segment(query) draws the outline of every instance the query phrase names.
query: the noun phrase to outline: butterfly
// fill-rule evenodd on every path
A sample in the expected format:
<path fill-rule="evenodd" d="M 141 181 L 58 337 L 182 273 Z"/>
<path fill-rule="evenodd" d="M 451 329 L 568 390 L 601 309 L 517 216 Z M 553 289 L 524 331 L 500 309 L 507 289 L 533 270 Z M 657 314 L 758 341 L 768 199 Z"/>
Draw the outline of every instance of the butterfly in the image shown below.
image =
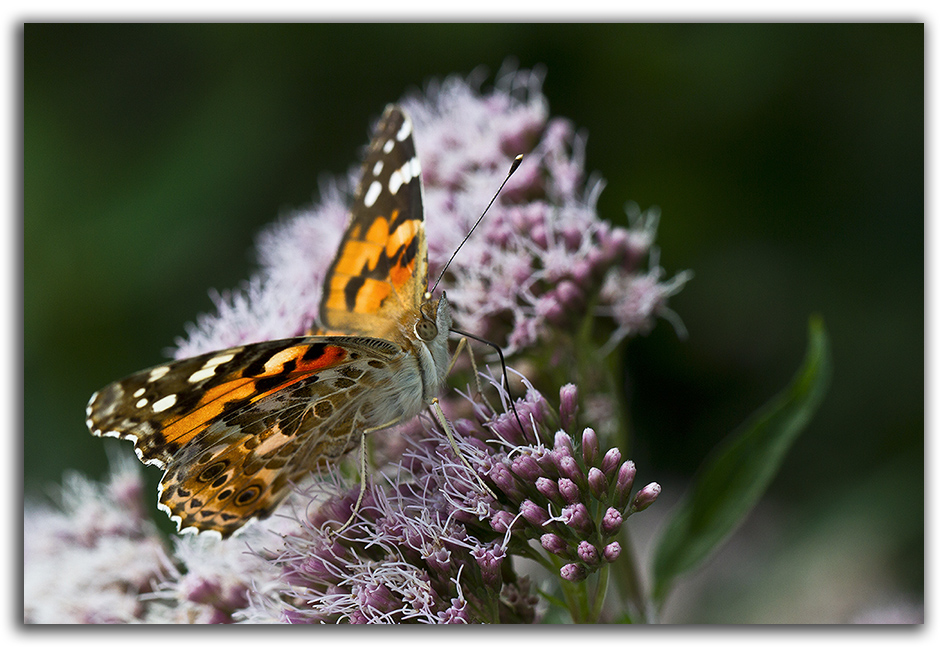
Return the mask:
<path fill-rule="evenodd" d="M 365 432 L 389 427 L 414 417 L 434 399 L 444 384 L 449 365 L 448 334 L 452 322 L 450 305 L 445 296 L 435 299 L 428 291 L 428 266 L 420 164 L 415 152 L 411 119 L 398 107 L 390 104 L 377 125 L 365 159 L 346 231 L 324 281 L 320 310 L 321 334 L 248 344 L 158 365 L 111 384 L 92 395 L 86 410 L 88 428 L 93 435 L 131 440 L 139 460 L 165 470 L 159 486 L 158 507 L 169 515 L 181 532 L 215 531 L 226 538 L 252 520 L 267 517 L 296 484 L 317 468 L 331 465 L 359 445 Z"/>

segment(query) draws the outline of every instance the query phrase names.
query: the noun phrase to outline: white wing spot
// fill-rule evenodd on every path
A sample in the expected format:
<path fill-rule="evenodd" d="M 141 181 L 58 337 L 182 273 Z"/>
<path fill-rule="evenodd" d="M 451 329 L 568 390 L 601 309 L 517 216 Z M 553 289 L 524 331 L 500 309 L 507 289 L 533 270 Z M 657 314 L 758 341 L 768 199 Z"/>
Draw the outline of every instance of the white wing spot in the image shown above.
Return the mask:
<path fill-rule="evenodd" d="M 214 367 L 221 364 L 228 362 L 234 358 L 235 353 L 228 353 L 212 357 L 205 362 L 204 368 Z"/>
<path fill-rule="evenodd" d="M 411 122 L 406 119 L 403 123 L 399 131 L 396 135 L 396 139 L 401 142 L 406 140 L 411 134 L 412 129 Z"/>
<path fill-rule="evenodd" d="M 377 161 L 373 168 L 373 175 L 376 176 L 380 175 L 384 167 L 384 164 L 382 160 L 378 160 L 380 161 Z"/>
<path fill-rule="evenodd" d="M 391 194 L 395 195 L 402 185 L 408 183 L 414 177 L 420 176 L 420 164 L 417 157 L 413 157 L 411 160 L 407 161 L 398 169 L 393 173 L 389 181 L 389 190 Z"/>
<path fill-rule="evenodd" d="M 135 407 L 140 408 L 145 407 L 148 403 L 148 399 L 144 398 L 142 398 L 136 402 Z"/>
<path fill-rule="evenodd" d="M 404 167 L 403 167 L 393 172 L 389 180 L 388 189 L 391 194 L 395 195 L 400 188 L 405 182 L 403 174 Z"/>
<path fill-rule="evenodd" d="M 373 181 L 367 190 L 363 202 L 366 207 L 372 207 L 381 193 L 382 189 L 382 185 L 377 181 Z"/>
<path fill-rule="evenodd" d="M 159 379 L 169 372 L 169 368 L 166 364 L 165 366 L 161 366 L 154 369 L 149 373 L 148 382 L 152 382 Z"/>
<path fill-rule="evenodd" d="M 138 398 L 142 396 L 145 392 L 146 391 L 144 387 L 140 388 L 134 392 L 133 397 Z"/>
<path fill-rule="evenodd" d="M 195 383 L 211 377 L 215 374 L 215 367 L 212 366 L 203 368 L 195 372 L 188 378 L 188 382 Z"/>
<path fill-rule="evenodd" d="M 383 152 L 387 154 L 392 152 L 392 151 L 394 147 L 394 141 L 392 140 L 387 140 L 383 146 L 382 148 Z"/>
<path fill-rule="evenodd" d="M 171 394 L 157 401 L 152 405 L 152 409 L 155 413 L 159 413 L 171 407 L 175 404 L 177 397 L 175 394 Z"/>

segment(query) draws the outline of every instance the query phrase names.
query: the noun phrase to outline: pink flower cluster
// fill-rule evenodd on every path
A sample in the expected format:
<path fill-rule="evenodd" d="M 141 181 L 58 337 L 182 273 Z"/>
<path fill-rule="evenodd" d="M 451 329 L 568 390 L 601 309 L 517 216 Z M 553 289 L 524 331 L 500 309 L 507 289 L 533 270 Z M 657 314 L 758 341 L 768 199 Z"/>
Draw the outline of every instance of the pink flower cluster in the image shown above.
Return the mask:
<path fill-rule="evenodd" d="M 455 418 L 456 438 L 463 461 L 436 427 L 408 429 L 409 443 L 392 478 L 370 488 L 360 507 L 356 522 L 339 535 L 333 531 L 349 518 L 359 488 L 331 496 L 305 521 L 301 530 L 286 537 L 286 549 L 273 559 L 280 564 L 291 587 L 283 592 L 284 618 L 292 622 L 531 622 L 537 619 L 538 597 L 531 595 L 532 581 L 516 573 L 511 559 L 518 555 L 536 560 L 569 581 L 580 581 L 620 556 L 620 527 L 630 514 L 649 507 L 661 490 L 653 483 L 633 494 L 634 464 L 623 460 L 617 447 L 601 453 L 598 436 L 590 427 L 582 431 L 578 447 L 573 441 L 579 405 L 575 385 L 561 388 L 559 413 L 528 384 L 527 396 L 496 414 L 472 397 L 473 418 Z M 531 541 L 537 540 L 548 555 L 539 554 Z M 490 490 L 485 492 L 478 474 Z"/>

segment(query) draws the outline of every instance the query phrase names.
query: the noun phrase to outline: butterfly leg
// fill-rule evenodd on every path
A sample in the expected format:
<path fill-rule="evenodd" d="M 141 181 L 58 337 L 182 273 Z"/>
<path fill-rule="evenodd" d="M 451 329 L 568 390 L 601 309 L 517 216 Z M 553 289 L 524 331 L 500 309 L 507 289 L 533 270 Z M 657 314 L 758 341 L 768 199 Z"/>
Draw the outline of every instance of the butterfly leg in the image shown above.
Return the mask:
<path fill-rule="evenodd" d="M 352 508 L 351 515 L 342 526 L 337 529 L 330 531 L 331 535 L 339 536 L 345 530 L 353 523 L 360 509 L 367 487 L 367 437 L 372 432 L 388 428 L 400 423 L 400 419 L 395 419 L 383 425 L 367 429 L 362 433 L 360 441 L 360 490 L 356 501 Z"/>
<path fill-rule="evenodd" d="M 462 337 L 459 342 L 450 362 L 447 369 L 446 373 L 450 374 L 454 367 L 463 349 L 467 348 L 470 352 L 470 347 L 467 342 L 467 338 Z M 473 355 L 472 358 L 473 361 Z"/>
<path fill-rule="evenodd" d="M 439 404 L 439 399 L 436 397 L 432 399 L 431 405 L 433 406 L 434 414 L 446 434 L 448 440 L 453 450 L 457 456 L 462 462 L 472 473 L 475 477 L 485 493 L 496 499 L 496 495 L 485 483 L 480 477 L 461 452 L 452 433 L 452 428 Z"/>
<path fill-rule="evenodd" d="M 466 350 L 470 359 L 472 371 L 474 377 L 476 394 L 480 397 L 480 401 L 491 411 L 491 413 L 496 415 L 496 411 L 486 397 L 483 389 L 476 359 L 475 358 L 472 345 L 469 343 L 467 338 L 462 337 L 448 366 L 448 373 L 450 373 L 459 358 L 462 351 Z"/>

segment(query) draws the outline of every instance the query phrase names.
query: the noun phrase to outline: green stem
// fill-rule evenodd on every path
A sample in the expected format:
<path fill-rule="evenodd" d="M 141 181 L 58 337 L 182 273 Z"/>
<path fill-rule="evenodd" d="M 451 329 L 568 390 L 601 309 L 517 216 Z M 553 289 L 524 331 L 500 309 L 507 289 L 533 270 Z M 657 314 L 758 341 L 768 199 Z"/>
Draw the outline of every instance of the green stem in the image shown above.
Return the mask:
<path fill-rule="evenodd" d="M 596 623 L 601 622 L 601 616 L 606 594 L 609 588 L 609 575 L 611 570 L 608 566 L 599 571 L 597 579 L 597 587 L 592 610 L 592 617 Z"/>
<path fill-rule="evenodd" d="M 622 600 L 633 605 L 638 617 L 645 619 L 647 623 L 655 623 L 653 607 L 648 599 L 643 579 L 634 555 L 633 541 L 626 536 L 622 541 L 623 548 L 613 566 L 617 571 L 616 583 L 621 594 Z"/>

